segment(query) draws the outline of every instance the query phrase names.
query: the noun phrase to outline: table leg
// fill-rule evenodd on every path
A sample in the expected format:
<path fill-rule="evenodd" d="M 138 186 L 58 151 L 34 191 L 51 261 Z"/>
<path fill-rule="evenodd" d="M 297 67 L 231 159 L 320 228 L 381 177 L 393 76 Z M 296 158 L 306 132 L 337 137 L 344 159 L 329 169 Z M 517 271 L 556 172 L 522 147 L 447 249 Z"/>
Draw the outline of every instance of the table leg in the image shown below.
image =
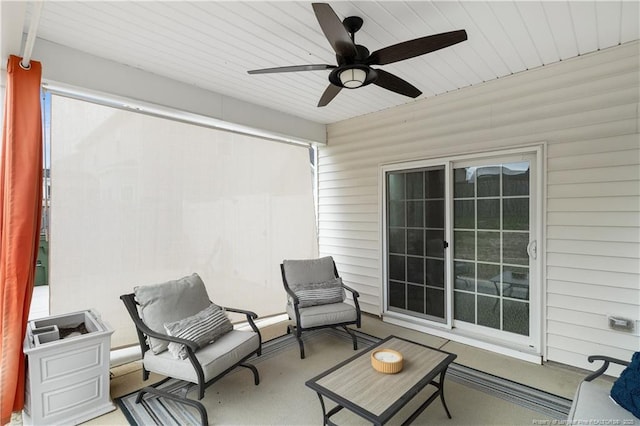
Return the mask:
<path fill-rule="evenodd" d="M 344 408 L 343 406 L 338 405 L 327 412 L 326 409 L 322 395 L 318 392 L 317 393 L 318 397 L 319 397 L 322 409 L 323 415 L 323 425 L 328 426 L 336 426 L 335 423 L 331 422 L 330 417 L 332 416 Z"/>
<path fill-rule="evenodd" d="M 444 380 L 447 368 L 446 366 L 440 374 L 440 381 L 439 385 L 440 389 L 439 389 L 441 401 L 448 417 L 450 420 L 452 417 L 446 404 L 444 397 Z"/>
<path fill-rule="evenodd" d="M 450 420 L 452 417 L 449 411 L 444 398 L 444 391 L 443 387 L 444 383 L 444 377 L 446 372 L 447 366 L 440 372 L 439 376 L 440 378 L 438 382 L 433 380 L 429 383 L 435 387 L 436 387 L 436 391 L 432 393 L 428 399 L 406 420 L 403 422 L 402 426 L 407 426 L 411 424 L 439 395 L 447 415 Z"/>
<path fill-rule="evenodd" d="M 323 418 L 323 425 L 327 425 L 328 420 L 325 407 L 324 401 L 322 395 L 319 393 L 317 393 L 317 394 L 319 398 L 322 410 Z"/>

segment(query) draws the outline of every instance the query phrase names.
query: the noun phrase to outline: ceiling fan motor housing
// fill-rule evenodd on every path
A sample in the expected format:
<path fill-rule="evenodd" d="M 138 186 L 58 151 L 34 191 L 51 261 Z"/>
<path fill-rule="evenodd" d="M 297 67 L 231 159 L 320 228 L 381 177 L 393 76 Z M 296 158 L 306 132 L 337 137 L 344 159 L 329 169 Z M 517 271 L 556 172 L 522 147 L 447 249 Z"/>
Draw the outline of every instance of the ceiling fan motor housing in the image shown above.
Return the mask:
<path fill-rule="evenodd" d="M 376 80 L 378 76 L 375 70 L 365 65 L 361 64 L 348 64 L 346 65 L 342 65 L 332 70 L 329 76 L 329 81 L 336 86 L 346 88 L 353 89 L 367 85 L 372 83 Z M 366 77 L 362 84 L 358 86 L 354 87 L 345 86 L 341 81 L 340 76 L 342 72 L 351 69 L 358 69 L 362 70 L 366 73 Z"/>
<path fill-rule="evenodd" d="M 367 85 L 374 82 L 377 77 L 377 72 L 364 63 L 369 56 L 369 51 L 365 46 L 359 45 L 355 45 L 357 52 L 355 56 L 351 57 L 336 55 L 336 59 L 339 67 L 335 69 L 329 74 L 329 81 L 333 84 L 345 88 L 353 89 Z M 342 79 L 339 77 L 344 70 L 357 69 L 363 70 L 366 74 L 365 80 L 360 84 L 353 86 L 343 84 Z"/>

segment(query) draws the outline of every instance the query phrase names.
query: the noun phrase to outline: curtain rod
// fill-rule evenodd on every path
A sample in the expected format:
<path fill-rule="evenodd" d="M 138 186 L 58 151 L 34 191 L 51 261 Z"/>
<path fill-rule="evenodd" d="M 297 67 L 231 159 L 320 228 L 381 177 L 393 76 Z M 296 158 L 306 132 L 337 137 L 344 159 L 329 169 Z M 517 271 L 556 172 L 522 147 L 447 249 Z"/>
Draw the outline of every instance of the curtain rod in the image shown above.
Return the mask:
<path fill-rule="evenodd" d="M 20 64 L 23 69 L 29 69 L 30 67 L 31 56 L 32 54 L 35 41 L 41 13 L 44 4 L 44 0 L 40 0 L 32 3 L 33 7 L 27 38 L 25 43 L 24 50 Z"/>

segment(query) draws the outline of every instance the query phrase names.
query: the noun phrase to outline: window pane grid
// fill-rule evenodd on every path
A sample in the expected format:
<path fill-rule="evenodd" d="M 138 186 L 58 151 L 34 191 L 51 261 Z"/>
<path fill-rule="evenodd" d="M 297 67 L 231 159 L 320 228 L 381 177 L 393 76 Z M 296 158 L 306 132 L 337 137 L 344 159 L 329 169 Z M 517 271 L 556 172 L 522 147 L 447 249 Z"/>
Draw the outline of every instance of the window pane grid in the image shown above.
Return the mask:
<path fill-rule="evenodd" d="M 444 167 L 433 169 L 403 170 L 387 173 L 387 232 L 389 308 L 424 317 L 435 317 L 440 321 L 444 319 L 444 303 L 445 299 L 444 282 L 444 209 L 445 205 L 444 190 Z"/>
<path fill-rule="evenodd" d="M 454 193 L 453 197 L 454 217 L 454 306 L 454 319 L 503 330 L 528 335 L 528 324 L 524 324 L 523 318 L 528 318 L 528 255 L 525 250 L 529 239 L 529 212 L 528 163 L 521 163 L 454 169 Z M 523 306 L 527 314 L 522 315 Z M 515 325 L 510 324 L 511 319 L 515 321 Z"/>

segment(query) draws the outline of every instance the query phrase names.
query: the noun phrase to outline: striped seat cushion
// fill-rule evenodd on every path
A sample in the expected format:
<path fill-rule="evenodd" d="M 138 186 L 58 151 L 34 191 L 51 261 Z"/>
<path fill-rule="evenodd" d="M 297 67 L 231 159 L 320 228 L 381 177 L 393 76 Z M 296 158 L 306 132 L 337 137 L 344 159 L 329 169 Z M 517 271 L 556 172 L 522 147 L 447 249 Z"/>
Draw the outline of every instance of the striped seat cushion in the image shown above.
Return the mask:
<path fill-rule="evenodd" d="M 338 277 L 322 283 L 298 284 L 290 287 L 299 299 L 299 307 L 305 307 L 344 302 L 345 298 L 345 293 L 342 284 L 342 279 Z"/>
<path fill-rule="evenodd" d="M 220 307 L 212 303 L 211 305 L 194 315 L 171 323 L 165 323 L 164 327 L 168 335 L 186 339 L 195 342 L 201 348 L 221 337 L 224 334 L 233 330 L 233 326 L 227 317 L 225 311 Z M 184 345 L 172 342 L 168 346 L 169 351 L 175 358 L 184 359 L 187 357 L 187 351 Z"/>

